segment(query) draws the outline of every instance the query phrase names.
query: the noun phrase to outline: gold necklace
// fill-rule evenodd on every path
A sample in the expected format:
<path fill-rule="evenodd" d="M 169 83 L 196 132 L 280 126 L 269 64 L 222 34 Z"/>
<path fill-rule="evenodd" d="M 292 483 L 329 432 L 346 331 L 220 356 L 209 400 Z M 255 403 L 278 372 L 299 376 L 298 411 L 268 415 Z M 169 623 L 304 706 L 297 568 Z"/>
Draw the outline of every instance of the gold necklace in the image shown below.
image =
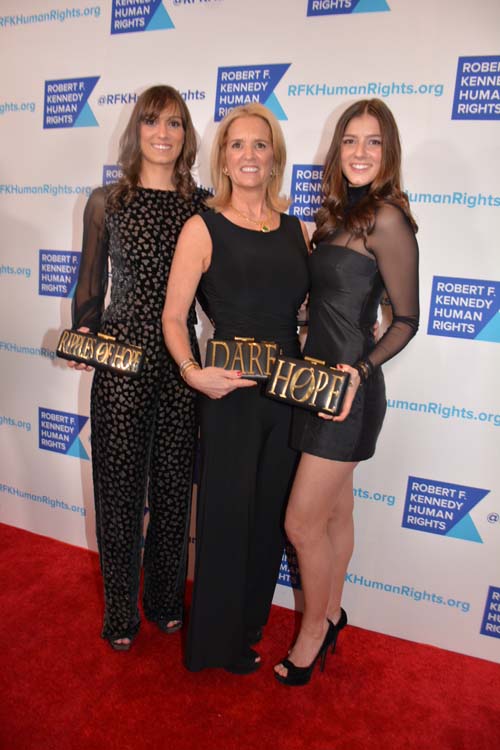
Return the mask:
<path fill-rule="evenodd" d="M 258 221 L 253 219 L 235 208 L 231 202 L 230 206 L 238 215 L 247 221 L 254 224 L 258 227 L 261 232 L 267 233 L 271 231 L 270 227 L 268 223 L 272 215 L 272 211 L 269 211 L 268 220 Z"/>

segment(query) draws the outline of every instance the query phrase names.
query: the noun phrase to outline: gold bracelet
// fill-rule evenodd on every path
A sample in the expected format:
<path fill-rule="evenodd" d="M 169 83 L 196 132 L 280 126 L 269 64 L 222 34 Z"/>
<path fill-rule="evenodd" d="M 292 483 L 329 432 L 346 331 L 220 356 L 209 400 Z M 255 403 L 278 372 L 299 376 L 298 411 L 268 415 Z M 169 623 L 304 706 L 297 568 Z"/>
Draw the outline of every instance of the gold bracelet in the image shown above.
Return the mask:
<path fill-rule="evenodd" d="M 189 357 L 182 361 L 179 366 L 179 370 L 181 375 L 187 366 L 193 363 L 197 364 L 196 360 L 192 357 Z"/>
<path fill-rule="evenodd" d="M 186 364 L 181 371 L 180 374 L 182 378 L 185 382 L 187 382 L 186 377 L 186 372 L 190 369 L 194 368 L 199 370 L 200 369 L 201 369 L 199 364 L 195 361 L 191 361 Z"/>
<path fill-rule="evenodd" d="M 198 366 L 198 363 L 194 361 L 190 361 L 190 362 L 185 363 L 181 369 L 180 370 L 180 375 L 183 376 L 184 372 L 188 369 L 194 366 Z"/>
<path fill-rule="evenodd" d="M 189 363 L 197 361 L 192 357 L 191 357 L 184 359 L 179 365 L 179 370 L 182 371 L 185 366 Z"/>

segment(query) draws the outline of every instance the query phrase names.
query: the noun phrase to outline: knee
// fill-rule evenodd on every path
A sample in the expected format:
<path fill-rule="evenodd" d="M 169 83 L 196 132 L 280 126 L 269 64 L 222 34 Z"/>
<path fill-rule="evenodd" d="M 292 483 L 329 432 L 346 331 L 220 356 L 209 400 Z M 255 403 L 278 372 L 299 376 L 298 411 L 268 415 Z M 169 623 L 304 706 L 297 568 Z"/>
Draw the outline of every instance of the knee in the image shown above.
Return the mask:
<path fill-rule="evenodd" d="M 344 525 L 352 522 L 354 506 L 353 497 L 343 502 L 337 503 L 332 510 L 329 523 L 334 526 L 344 526 Z"/>
<path fill-rule="evenodd" d="M 287 514 L 285 521 L 285 528 L 286 536 L 296 549 L 300 549 L 308 546 L 316 541 L 320 535 L 320 532 L 316 526 L 308 522 L 308 520 L 304 518 L 299 518 L 291 514 Z"/>

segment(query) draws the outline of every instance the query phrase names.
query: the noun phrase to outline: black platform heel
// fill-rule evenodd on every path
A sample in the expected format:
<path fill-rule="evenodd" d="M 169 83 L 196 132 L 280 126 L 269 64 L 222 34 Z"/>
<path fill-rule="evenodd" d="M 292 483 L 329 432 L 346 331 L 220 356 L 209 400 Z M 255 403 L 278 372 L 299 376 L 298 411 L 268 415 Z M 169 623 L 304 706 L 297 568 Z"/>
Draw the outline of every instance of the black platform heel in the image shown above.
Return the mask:
<path fill-rule="evenodd" d="M 331 653 L 333 654 L 335 651 L 337 639 L 340 632 L 347 624 L 348 622 L 347 614 L 343 608 L 341 608 L 341 615 L 337 623 L 335 624 L 330 620 L 328 619 L 329 624 L 332 628 L 333 632 L 331 644 Z"/>
<path fill-rule="evenodd" d="M 247 628 L 247 640 L 249 645 L 252 646 L 258 644 L 262 640 L 263 634 L 263 629 L 264 628 L 260 627 Z"/>
<path fill-rule="evenodd" d="M 173 634 L 177 632 L 182 629 L 183 625 L 183 620 L 180 618 L 175 618 L 167 619 L 166 618 L 155 621 L 155 623 L 160 630 L 164 633 L 169 634 Z M 171 622 L 175 624 L 169 625 L 168 623 Z"/>
<path fill-rule="evenodd" d="M 320 667 L 320 671 L 323 672 L 329 647 L 336 641 L 336 627 L 332 622 L 328 620 L 328 628 L 321 646 L 316 656 L 310 665 L 306 667 L 297 667 L 292 661 L 287 658 L 283 659 L 280 663 L 287 669 L 287 675 L 283 676 L 275 671 L 274 675 L 277 680 L 283 684 L 291 686 L 301 686 L 305 685 L 310 681 L 314 667 L 319 659 Z"/>
<path fill-rule="evenodd" d="M 230 664 L 223 668 L 228 672 L 238 675 L 243 675 L 250 674 L 258 670 L 261 666 L 260 655 L 253 649 L 248 646 L 242 650 L 242 652 L 238 658 Z"/>
<path fill-rule="evenodd" d="M 112 649 L 116 651 L 129 651 L 133 643 L 133 639 L 129 639 L 128 642 L 119 642 L 122 640 L 118 638 L 119 639 L 109 639 L 109 643 Z M 124 636 L 127 638 L 129 636 Z"/>

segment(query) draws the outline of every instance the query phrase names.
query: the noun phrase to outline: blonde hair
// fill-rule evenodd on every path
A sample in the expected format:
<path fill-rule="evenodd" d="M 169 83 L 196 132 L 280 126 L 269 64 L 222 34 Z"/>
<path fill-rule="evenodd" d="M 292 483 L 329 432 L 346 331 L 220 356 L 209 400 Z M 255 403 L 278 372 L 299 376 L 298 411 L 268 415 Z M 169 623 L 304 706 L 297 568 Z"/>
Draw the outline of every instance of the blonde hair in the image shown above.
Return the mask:
<path fill-rule="evenodd" d="M 286 146 L 282 130 L 274 114 L 266 107 L 259 103 L 253 103 L 232 109 L 220 123 L 211 149 L 211 173 L 214 190 L 214 196 L 206 201 L 207 205 L 219 213 L 231 203 L 232 186 L 230 178 L 223 172 L 225 159 L 224 153 L 228 138 L 228 132 L 232 123 L 239 118 L 254 117 L 259 117 L 269 126 L 274 159 L 272 172 L 266 191 L 266 202 L 271 209 L 280 212 L 288 208 L 290 201 L 284 196 L 280 195 L 286 161 Z"/>

